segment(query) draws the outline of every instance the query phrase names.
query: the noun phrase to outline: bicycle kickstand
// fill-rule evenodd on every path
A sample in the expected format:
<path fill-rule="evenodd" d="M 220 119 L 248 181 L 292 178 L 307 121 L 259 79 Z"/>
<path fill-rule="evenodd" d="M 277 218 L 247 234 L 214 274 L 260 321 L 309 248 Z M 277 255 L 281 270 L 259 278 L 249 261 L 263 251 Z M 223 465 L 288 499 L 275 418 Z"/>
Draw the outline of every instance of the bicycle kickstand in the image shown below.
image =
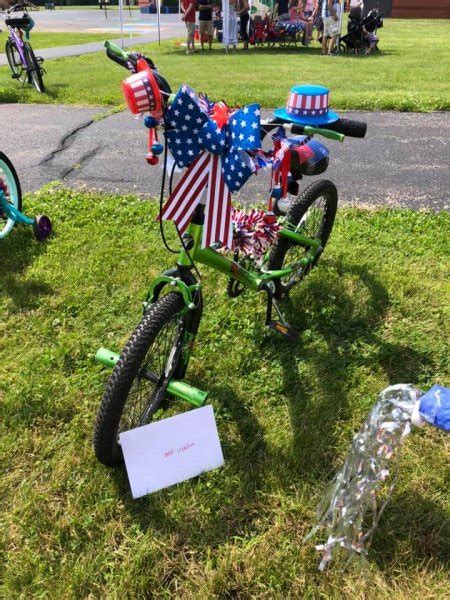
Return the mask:
<path fill-rule="evenodd" d="M 288 324 L 276 301 L 273 296 L 273 293 L 269 290 L 267 290 L 268 297 L 267 299 L 266 320 L 265 324 L 271 329 L 283 335 L 291 340 L 296 340 L 298 336 L 298 332 L 292 327 Z M 274 307 L 279 319 L 279 320 L 272 319 L 272 308 Z"/>

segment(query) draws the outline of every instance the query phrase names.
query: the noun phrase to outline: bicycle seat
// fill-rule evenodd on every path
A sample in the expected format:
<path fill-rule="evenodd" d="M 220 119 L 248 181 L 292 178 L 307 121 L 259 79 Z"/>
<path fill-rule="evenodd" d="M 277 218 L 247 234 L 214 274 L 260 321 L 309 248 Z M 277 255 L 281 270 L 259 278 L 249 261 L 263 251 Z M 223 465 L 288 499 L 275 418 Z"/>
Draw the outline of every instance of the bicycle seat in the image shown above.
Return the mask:
<path fill-rule="evenodd" d="M 27 17 L 20 17 L 18 18 L 11 18 L 5 19 L 5 23 L 9 26 L 15 28 L 24 29 L 29 26 L 30 22 L 29 18 Z"/>

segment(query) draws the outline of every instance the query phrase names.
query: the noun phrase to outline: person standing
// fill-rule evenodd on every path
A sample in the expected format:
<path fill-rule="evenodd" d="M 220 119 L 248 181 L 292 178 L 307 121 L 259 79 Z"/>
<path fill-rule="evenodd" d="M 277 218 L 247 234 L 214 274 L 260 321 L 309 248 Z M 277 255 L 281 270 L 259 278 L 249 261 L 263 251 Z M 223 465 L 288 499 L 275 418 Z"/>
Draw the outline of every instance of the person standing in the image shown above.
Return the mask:
<path fill-rule="evenodd" d="M 180 18 L 186 23 L 187 33 L 187 47 L 186 54 L 191 54 L 195 52 L 194 38 L 195 34 L 195 20 L 196 4 L 196 0 L 182 0 L 181 6 L 181 10 L 184 15 Z"/>
<path fill-rule="evenodd" d="M 213 35 L 213 23 L 212 19 L 213 5 L 211 0 L 197 0 L 197 6 L 199 13 L 199 33 L 201 45 L 201 49 L 204 50 L 204 39 L 206 35 L 209 46 L 210 51 L 212 47 Z"/>
<path fill-rule="evenodd" d="M 223 7 L 223 43 L 227 52 L 231 45 L 232 50 L 236 50 L 238 39 L 238 18 L 237 13 L 239 9 L 239 0 L 223 0 L 222 9 Z"/>
<path fill-rule="evenodd" d="M 335 49 L 336 43 L 340 33 L 339 19 L 340 13 L 340 4 L 339 0 L 323 0 L 322 13 L 322 18 L 324 26 L 322 42 L 322 55 L 332 55 Z"/>
<path fill-rule="evenodd" d="M 249 18 L 250 20 L 249 13 L 250 8 L 248 0 L 239 0 L 238 9 L 239 7 L 238 13 L 237 13 L 240 19 L 240 30 L 241 38 L 243 42 L 243 49 L 248 50 L 249 39 L 248 32 Z"/>

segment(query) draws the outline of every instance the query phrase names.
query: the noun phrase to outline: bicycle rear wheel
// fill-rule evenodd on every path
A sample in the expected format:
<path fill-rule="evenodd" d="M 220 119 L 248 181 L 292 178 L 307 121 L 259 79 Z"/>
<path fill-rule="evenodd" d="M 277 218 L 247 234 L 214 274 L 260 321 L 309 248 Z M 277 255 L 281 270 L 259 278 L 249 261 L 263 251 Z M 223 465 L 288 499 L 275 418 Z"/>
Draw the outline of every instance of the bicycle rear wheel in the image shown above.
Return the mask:
<path fill-rule="evenodd" d="M 17 210 L 22 211 L 22 197 L 19 179 L 15 170 L 11 162 L 6 156 L 6 155 L 0 152 L 0 191 L 6 199 L 6 201 L 13 205 Z M 7 217 L 0 208 L 0 239 L 4 238 L 9 234 L 15 223 L 13 219 Z"/>
<path fill-rule="evenodd" d="M 317 263 L 329 238 L 334 222 L 337 209 L 338 194 L 335 185 L 329 180 L 319 180 L 308 187 L 291 206 L 286 216 L 286 220 L 297 228 L 300 233 L 311 239 L 321 240 L 320 247 L 316 252 L 312 261 L 307 267 L 301 265 L 290 274 L 283 278 L 275 280 L 276 290 L 276 297 L 281 298 L 287 295 L 294 285 L 303 279 Z M 288 238 L 280 237 L 273 249 L 269 258 L 268 270 L 280 270 L 299 263 L 310 252 L 310 248 L 294 242 Z"/>
<path fill-rule="evenodd" d="M 41 67 L 29 43 L 24 43 L 24 53 L 25 57 L 28 67 L 28 71 L 29 79 L 39 93 L 45 93 L 45 87 L 43 82 L 42 71 Z"/>

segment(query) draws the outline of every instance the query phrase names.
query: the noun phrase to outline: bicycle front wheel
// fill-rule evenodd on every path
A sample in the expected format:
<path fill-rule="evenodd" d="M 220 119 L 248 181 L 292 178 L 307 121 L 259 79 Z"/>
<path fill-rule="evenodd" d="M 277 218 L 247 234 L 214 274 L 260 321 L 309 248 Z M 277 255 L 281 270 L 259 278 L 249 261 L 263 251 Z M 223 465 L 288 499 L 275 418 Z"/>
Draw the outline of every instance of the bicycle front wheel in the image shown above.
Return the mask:
<path fill-rule="evenodd" d="M 25 57 L 28 67 L 28 73 L 30 81 L 34 86 L 39 93 L 44 93 L 45 89 L 42 76 L 42 70 L 29 43 L 24 43 L 24 53 Z"/>
<path fill-rule="evenodd" d="M 291 266 L 295 267 L 293 272 L 283 278 L 275 280 L 277 298 L 285 297 L 295 284 L 304 278 L 318 261 L 330 235 L 334 222 L 337 209 L 338 192 L 335 186 L 331 181 L 321 180 L 310 184 L 291 206 L 286 216 L 286 220 L 298 229 L 299 233 L 311 239 L 320 240 L 320 248 L 316 251 L 313 259 L 307 267 L 301 265 L 300 261 L 305 258 L 310 251 L 309 247 L 294 242 L 288 238 L 280 237 L 271 252 L 268 265 L 268 270 L 280 270 Z"/>
<path fill-rule="evenodd" d="M 0 152 L 0 191 L 7 202 L 8 202 L 18 210 L 22 211 L 22 197 L 19 179 L 15 170 L 11 162 L 6 155 Z M 0 239 L 1 239 L 7 236 L 13 227 L 15 222 L 4 213 L 0 206 Z"/>
<path fill-rule="evenodd" d="M 98 414 L 94 434 L 94 449 L 98 460 L 107 466 L 115 466 L 124 462 L 119 442 L 119 433 L 150 423 L 164 400 L 165 392 L 161 393 L 165 375 L 174 373 L 180 364 L 185 323 L 180 315 L 185 303 L 179 292 L 170 292 L 151 305 L 124 348 L 107 385 Z"/>

